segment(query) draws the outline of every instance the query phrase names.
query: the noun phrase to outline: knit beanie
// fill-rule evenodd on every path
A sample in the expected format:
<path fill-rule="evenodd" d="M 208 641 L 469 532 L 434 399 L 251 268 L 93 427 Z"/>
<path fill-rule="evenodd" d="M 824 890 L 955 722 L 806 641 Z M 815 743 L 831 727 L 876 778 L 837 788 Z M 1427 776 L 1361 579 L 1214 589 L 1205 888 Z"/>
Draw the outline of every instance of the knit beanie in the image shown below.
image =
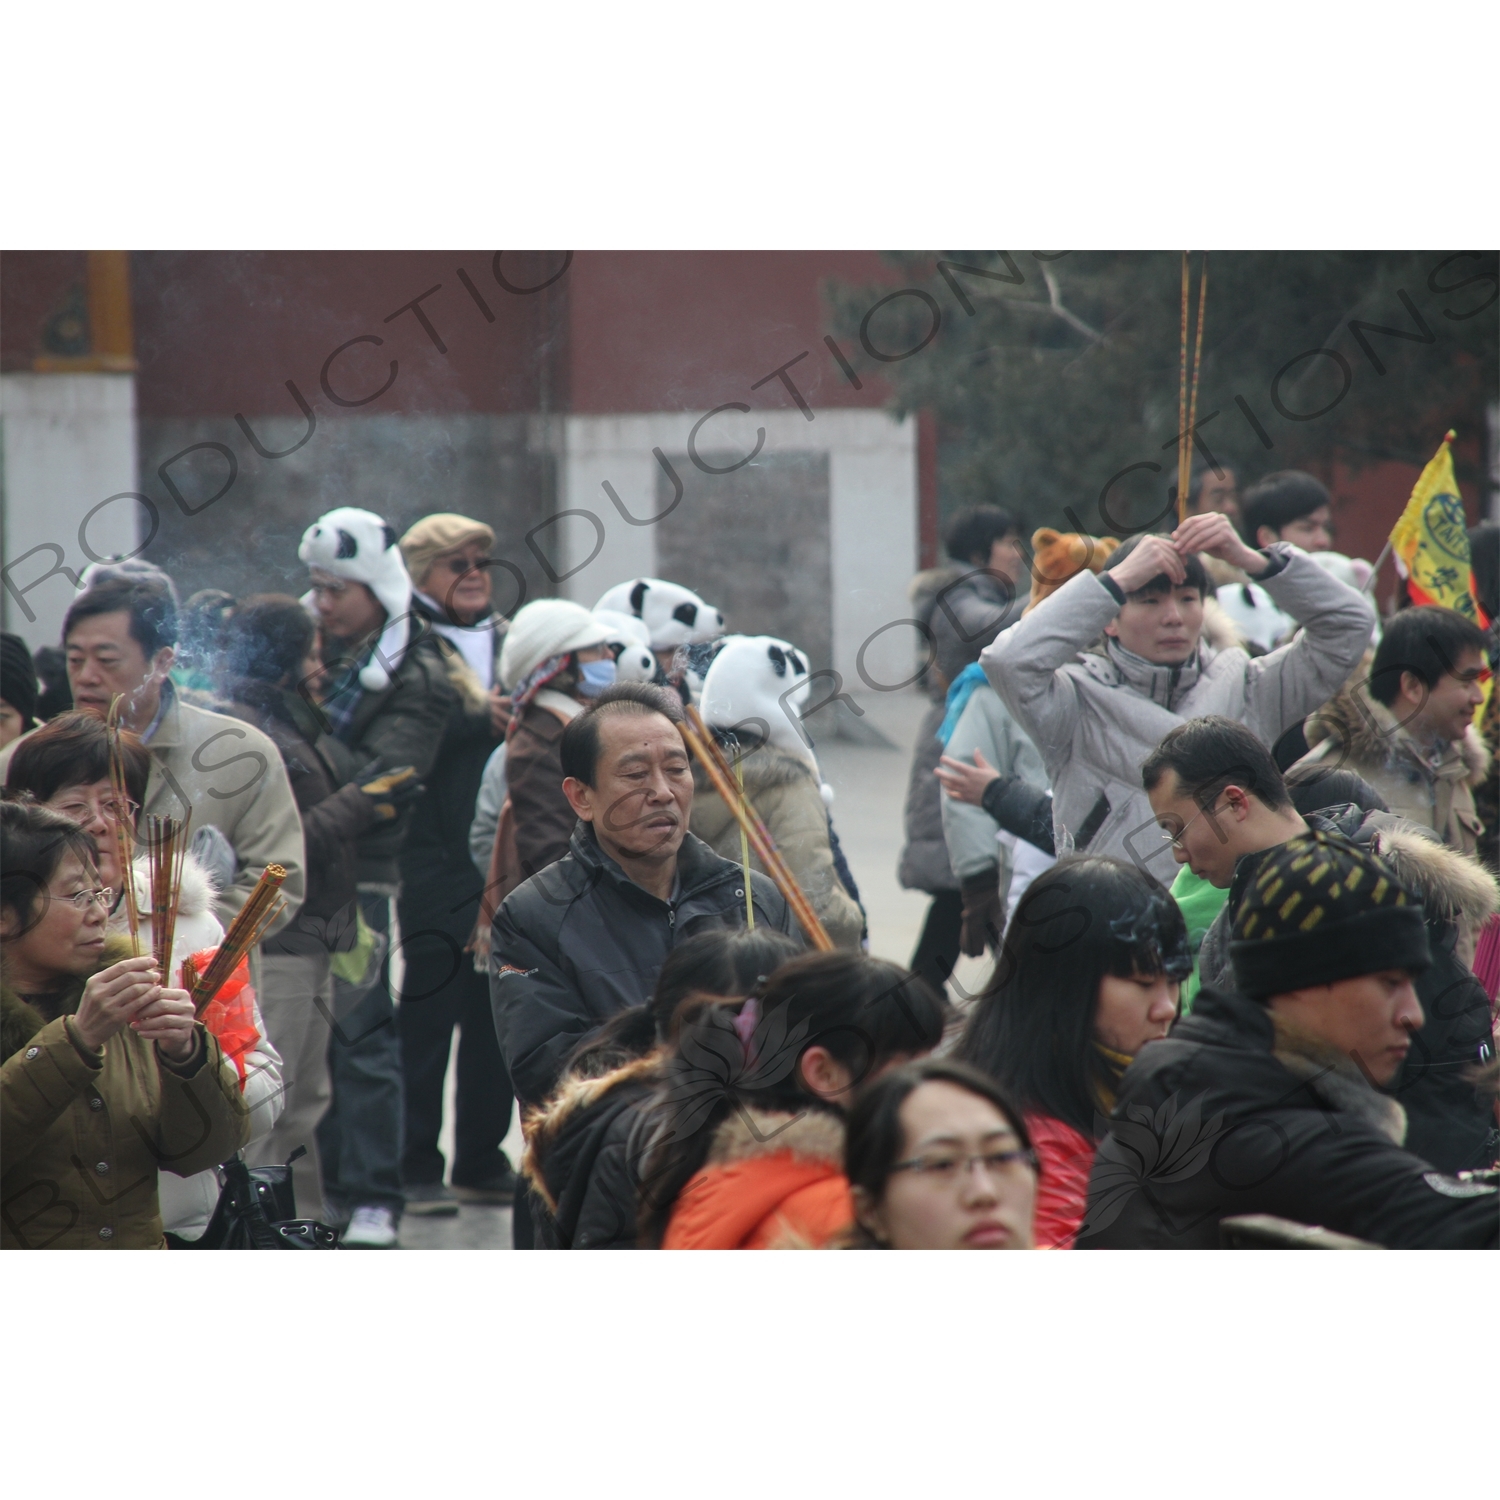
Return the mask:
<path fill-rule="evenodd" d="M 1258 1001 L 1274 995 L 1390 969 L 1422 970 L 1430 963 L 1424 911 L 1418 897 L 1407 890 L 1380 859 L 1336 833 L 1315 830 L 1290 840 L 1267 857 L 1242 899 L 1232 923 L 1230 954 L 1238 990 Z"/>
<path fill-rule="evenodd" d="M 393 529 L 380 516 L 356 507 L 342 507 L 329 512 L 307 529 L 298 548 L 298 556 L 306 565 L 367 586 L 386 612 L 387 621 L 372 658 L 359 674 L 360 685 L 370 692 L 383 691 L 400 664 L 410 641 L 410 608 L 412 585 Z M 300 602 L 311 609 L 313 596 L 310 591 Z"/>
<path fill-rule="evenodd" d="M 500 665 L 501 679 L 508 690 L 514 690 L 539 667 L 550 660 L 587 647 L 603 644 L 609 629 L 581 605 L 565 599 L 548 598 L 529 602 L 517 612 L 503 640 Z"/>
<path fill-rule="evenodd" d="M 455 513 L 436 513 L 420 519 L 400 539 L 400 547 L 411 579 L 420 589 L 435 558 L 440 554 L 478 540 L 487 549 L 493 547 L 495 539 L 492 528 L 483 523 Z"/>
<path fill-rule="evenodd" d="M 24 731 L 33 728 L 39 693 L 37 678 L 31 654 L 25 642 L 20 636 L 10 633 L 0 633 L 0 697 L 21 715 Z"/>

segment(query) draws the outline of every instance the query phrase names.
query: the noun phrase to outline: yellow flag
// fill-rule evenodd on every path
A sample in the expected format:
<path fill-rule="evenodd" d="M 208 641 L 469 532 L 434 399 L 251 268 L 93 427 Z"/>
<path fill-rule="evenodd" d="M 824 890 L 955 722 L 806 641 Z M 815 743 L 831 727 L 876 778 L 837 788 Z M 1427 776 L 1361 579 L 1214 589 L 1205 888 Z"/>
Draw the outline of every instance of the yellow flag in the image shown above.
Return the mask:
<path fill-rule="evenodd" d="M 1478 612 L 1471 590 L 1471 563 L 1464 510 L 1453 467 L 1451 445 L 1456 433 L 1450 431 L 1419 477 L 1407 505 L 1391 535 L 1392 548 L 1414 604 L 1450 607 L 1478 624 Z"/>

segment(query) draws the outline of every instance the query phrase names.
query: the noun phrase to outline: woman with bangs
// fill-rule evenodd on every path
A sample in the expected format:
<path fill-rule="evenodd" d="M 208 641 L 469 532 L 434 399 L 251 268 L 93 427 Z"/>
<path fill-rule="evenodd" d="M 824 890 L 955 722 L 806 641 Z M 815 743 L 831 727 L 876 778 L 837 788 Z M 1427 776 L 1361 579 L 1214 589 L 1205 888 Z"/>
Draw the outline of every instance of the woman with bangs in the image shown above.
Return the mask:
<path fill-rule="evenodd" d="M 1034 881 L 1023 897 L 1008 930 L 991 979 L 969 1019 L 955 1055 L 993 1078 L 1019 1107 L 1040 1166 L 1035 1222 L 1037 1248 L 1071 1248 L 1084 1216 L 1094 1153 L 1115 1105 L 1120 1078 L 1143 1046 L 1164 1036 L 1177 1016 L 1180 981 L 1191 971 L 1192 959 L 1182 914 L 1165 889 L 1149 875 L 1123 863 L 1096 855 L 1065 858 Z"/>

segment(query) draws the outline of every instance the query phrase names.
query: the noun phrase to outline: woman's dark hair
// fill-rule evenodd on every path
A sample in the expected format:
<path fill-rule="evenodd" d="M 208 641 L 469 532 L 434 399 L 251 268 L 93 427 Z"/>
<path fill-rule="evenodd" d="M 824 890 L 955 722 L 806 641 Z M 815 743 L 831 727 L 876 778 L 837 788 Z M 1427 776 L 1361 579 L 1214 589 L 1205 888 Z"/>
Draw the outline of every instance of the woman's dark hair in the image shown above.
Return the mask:
<path fill-rule="evenodd" d="M 982 566 L 988 563 L 994 542 L 1020 533 L 1020 523 L 1008 511 L 992 506 L 981 506 L 968 509 L 958 514 L 948 525 L 944 534 L 944 544 L 949 557 L 960 563 L 972 563 Z"/>
<path fill-rule="evenodd" d="M 650 1002 L 619 1013 L 573 1048 L 564 1065 L 563 1073 L 586 1077 L 600 1076 L 644 1055 L 672 1037 L 674 1018 L 681 1003 L 694 994 L 741 999 L 763 985 L 770 974 L 800 951 L 794 940 L 778 931 L 762 927 L 758 930 L 715 928 L 691 936 L 672 950 L 661 970 Z"/>
<path fill-rule="evenodd" d="M 6 775 L 7 790 L 30 793 L 39 803 L 49 801 L 64 787 L 92 784 L 110 777 L 110 736 L 104 718 L 90 710 L 74 710 L 58 715 L 16 744 Z M 138 804 L 144 803 L 151 763 L 149 752 L 133 732 L 120 730 L 127 796 Z"/>
<path fill-rule="evenodd" d="M 659 1247 L 680 1191 L 703 1165 L 718 1125 L 736 1108 L 794 1114 L 811 1110 L 838 1113 L 836 1107 L 804 1089 L 798 1063 L 810 1047 L 822 1046 L 850 1073 L 856 1086 L 894 1059 L 926 1054 L 941 1040 L 949 1006 L 923 980 L 895 964 L 858 952 L 838 950 L 804 955 L 782 965 L 750 1000 L 735 1004 L 709 1002 L 680 1012 L 674 1052 L 663 1087 L 649 1109 L 654 1139 L 641 1168 L 641 1242 Z"/>
<path fill-rule="evenodd" d="M 216 677 L 225 688 L 238 678 L 273 684 L 286 681 L 295 686 L 301 674 L 301 666 L 311 649 L 317 627 L 306 609 L 289 595 L 263 594 L 245 599 L 223 625 L 219 643 L 220 656 Z"/>
<path fill-rule="evenodd" d="M 45 909 L 41 898 L 64 858 L 71 852 L 90 870 L 96 869 L 97 851 L 93 838 L 71 820 L 30 802 L 8 798 L 0 802 L 0 906 L 20 918 L 20 931 L 12 936 L 22 935 L 33 927 Z"/>
<path fill-rule="evenodd" d="M 1500 618 L 1500 526 L 1493 522 L 1485 522 L 1467 531 L 1470 552 L 1472 583 L 1476 600 L 1492 622 Z"/>
<path fill-rule="evenodd" d="M 951 1059 L 924 1059 L 891 1070 L 861 1090 L 848 1114 L 845 1150 L 845 1174 L 852 1188 L 861 1188 L 873 1204 L 882 1203 L 893 1167 L 905 1155 L 905 1134 L 899 1116 L 906 1099 L 923 1084 L 937 1082 L 949 1083 L 991 1103 L 1016 1133 L 1024 1150 L 1031 1150 L 1031 1141 L 1022 1114 L 989 1075 L 965 1063 Z M 848 1242 L 848 1248 L 889 1248 L 857 1222 Z"/>
<path fill-rule="evenodd" d="M 1036 878 L 1022 896 L 998 954 L 994 974 L 971 1014 L 955 1055 L 990 1075 L 1023 1109 L 1058 1118 L 1090 1138 L 1095 1136 L 1095 1116 L 1118 1083 L 1094 1042 L 1100 983 L 1108 975 L 1119 977 L 1166 975 L 1179 981 L 1191 971 L 1193 960 L 1181 911 L 1166 890 L 1151 876 L 1121 861 L 1084 854 L 1065 858 Z"/>
<path fill-rule="evenodd" d="M 1385 626 L 1370 667 L 1368 690 L 1371 697 L 1388 708 L 1399 696 L 1402 673 L 1411 672 L 1429 689 L 1454 670 L 1459 657 L 1470 649 L 1485 654 L 1488 639 L 1478 625 L 1453 609 L 1433 605 L 1413 607 L 1397 614 Z"/>

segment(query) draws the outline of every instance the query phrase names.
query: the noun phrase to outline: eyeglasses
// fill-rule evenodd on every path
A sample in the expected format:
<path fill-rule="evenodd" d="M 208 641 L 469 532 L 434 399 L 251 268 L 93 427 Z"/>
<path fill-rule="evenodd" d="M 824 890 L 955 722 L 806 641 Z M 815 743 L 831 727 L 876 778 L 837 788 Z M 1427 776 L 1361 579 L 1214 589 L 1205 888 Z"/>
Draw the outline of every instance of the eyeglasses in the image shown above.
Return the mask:
<path fill-rule="evenodd" d="M 139 809 L 139 805 L 127 799 L 105 798 L 95 806 L 81 802 L 72 802 L 52 809 L 61 815 L 80 824 L 88 822 L 96 813 L 107 820 L 117 823 L 133 820 Z"/>
<path fill-rule="evenodd" d="M 1199 818 L 1215 810 L 1218 798 L 1210 806 L 1202 809 L 1175 834 L 1171 833 L 1164 829 L 1162 833 L 1163 840 L 1173 847 L 1181 849 L 1187 832 Z"/>
<path fill-rule="evenodd" d="M 494 565 L 495 559 L 488 555 L 470 560 L 463 557 L 450 557 L 438 559 L 434 566 L 439 567 L 457 576 L 461 576 L 469 572 L 486 569 Z"/>
<path fill-rule="evenodd" d="M 1036 1170 L 1037 1158 L 1033 1149 L 1009 1148 L 967 1155 L 948 1152 L 937 1152 L 897 1163 L 891 1168 L 892 1172 L 909 1171 L 944 1186 L 955 1185 L 961 1176 L 971 1174 L 976 1163 L 981 1164 L 989 1176 L 1007 1175 L 1019 1166 Z"/>
<path fill-rule="evenodd" d="M 67 902 L 80 912 L 86 911 L 91 903 L 96 902 L 109 911 L 115 893 L 111 887 L 102 887 L 91 890 L 85 890 L 69 896 L 61 896 L 49 892 L 45 893 L 45 900 L 52 901 Z"/>

